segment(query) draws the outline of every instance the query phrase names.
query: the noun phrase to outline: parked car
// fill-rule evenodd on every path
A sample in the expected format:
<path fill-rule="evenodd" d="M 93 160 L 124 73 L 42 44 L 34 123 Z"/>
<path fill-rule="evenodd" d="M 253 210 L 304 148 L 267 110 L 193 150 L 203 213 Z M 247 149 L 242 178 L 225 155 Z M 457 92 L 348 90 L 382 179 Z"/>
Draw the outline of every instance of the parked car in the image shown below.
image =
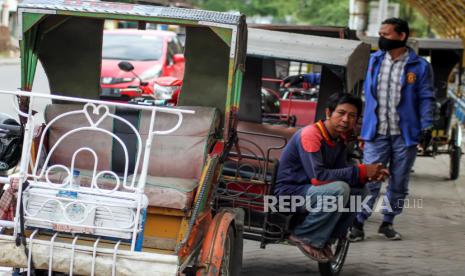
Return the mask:
<path fill-rule="evenodd" d="M 154 90 L 155 82 L 158 78 L 167 76 L 182 80 L 184 73 L 185 60 L 184 62 L 183 48 L 178 39 L 176 33 L 167 31 L 151 30 L 120 29 L 104 31 L 102 51 L 101 88 L 101 97 L 114 99 L 123 98 L 127 99 L 139 96 L 143 94 L 154 94 Z M 121 70 L 118 65 L 122 61 L 129 61 L 133 66 L 135 70 L 127 71 Z"/>

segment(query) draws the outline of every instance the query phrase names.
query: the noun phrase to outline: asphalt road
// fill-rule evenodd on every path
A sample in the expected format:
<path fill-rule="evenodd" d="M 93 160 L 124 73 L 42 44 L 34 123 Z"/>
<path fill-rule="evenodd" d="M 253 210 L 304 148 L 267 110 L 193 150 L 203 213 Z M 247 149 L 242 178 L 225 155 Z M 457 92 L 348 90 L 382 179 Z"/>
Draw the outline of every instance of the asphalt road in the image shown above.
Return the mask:
<path fill-rule="evenodd" d="M 398 276 L 409 275 L 425 275 L 434 276 L 453 275 L 457 276 L 465 274 L 465 165 L 462 157 L 461 176 L 455 181 L 447 180 L 449 169 L 449 159 L 446 154 L 435 158 L 417 158 L 414 168 L 415 172 L 411 175 L 409 203 L 411 208 L 405 209 L 403 214 L 396 218 L 395 227 L 403 236 L 403 241 L 388 241 L 377 235 L 377 230 L 382 218 L 380 214 L 374 214 L 368 221 L 365 228 L 367 238 L 365 241 L 351 244 L 341 275 L 356 276 L 393 275 Z M 242 275 L 249 276 L 263 275 L 272 276 L 288 275 L 299 276 L 319 275 L 317 263 L 308 259 L 296 247 L 285 245 L 270 245 L 264 250 L 260 249 L 257 242 L 245 241 Z M 413 203 L 422 201 L 422 208 L 414 208 Z"/>
<path fill-rule="evenodd" d="M 13 97 L 9 95 L 2 94 L 1 91 L 4 90 L 15 91 L 20 88 L 21 83 L 20 70 L 20 64 L 16 62 L 10 62 L 3 65 L 0 60 L 0 112 L 8 114 L 13 116 L 17 113 L 13 107 Z M 44 93 L 50 93 L 48 82 L 45 73 L 40 63 L 37 69 L 36 75 L 33 87 L 33 92 Z M 38 110 L 42 110 L 45 105 L 50 102 L 47 100 L 38 100 L 36 104 L 34 109 Z M 39 116 L 39 120 L 43 120 L 42 116 Z"/>

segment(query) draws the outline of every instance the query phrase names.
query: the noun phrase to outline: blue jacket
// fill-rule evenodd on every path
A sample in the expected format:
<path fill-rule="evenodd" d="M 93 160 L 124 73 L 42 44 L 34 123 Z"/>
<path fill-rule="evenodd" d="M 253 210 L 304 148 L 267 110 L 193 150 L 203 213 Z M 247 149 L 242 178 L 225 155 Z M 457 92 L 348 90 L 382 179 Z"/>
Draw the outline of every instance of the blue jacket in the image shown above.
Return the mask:
<path fill-rule="evenodd" d="M 411 49 L 409 49 L 409 56 L 401 80 L 402 85 L 401 92 L 401 98 L 397 108 L 399 116 L 399 125 L 402 136 L 407 146 L 412 146 L 418 144 L 418 140 L 421 130 L 432 126 L 433 122 L 435 99 L 434 95 L 432 70 L 429 63 L 424 59 L 420 57 Z M 377 98 L 377 94 L 378 76 L 382 62 L 385 56 L 385 51 L 377 51 L 371 55 L 364 85 L 365 101 L 365 107 L 361 135 L 363 140 L 368 141 L 373 140 L 377 133 L 377 125 L 378 121 L 377 114 L 377 109 L 378 105 Z"/>
<path fill-rule="evenodd" d="M 319 73 L 308 73 L 303 75 L 304 77 L 304 81 L 310 84 L 315 85 L 319 85 L 321 80 L 321 74 Z"/>

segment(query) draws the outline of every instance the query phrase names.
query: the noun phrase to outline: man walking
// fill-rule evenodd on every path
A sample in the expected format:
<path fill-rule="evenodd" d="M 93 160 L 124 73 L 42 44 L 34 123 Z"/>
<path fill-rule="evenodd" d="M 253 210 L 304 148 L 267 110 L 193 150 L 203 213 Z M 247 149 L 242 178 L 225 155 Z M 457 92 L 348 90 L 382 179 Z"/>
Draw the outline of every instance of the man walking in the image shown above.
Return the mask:
<path fill-rule="evenodd" d="M 409 175 L 417 154 L 417 145 L 431 140 L 431 130 L 433 123 L 433 116 L 434 100 L 432 71 L 428 62 L 417 55 L 413 50 L 405 45 L 409 36 L 409 27 L 406 21 L 396 18 L 392 18 L 384 20 L 379 31 L 379 50 L 371 55 L 364 86 L 365 96 L 365 106 L 361 136 L 365 142 L 364 151 L 364 163 L 368 164 L 381 163 L 385 165 L 389 164 L 390 176 L 384 201 L 389 208 L 383 208 L 383 221 L 377 233 L 391 240 L 398 240 L 402 237 L 393 227 L 394 218 L 402 212 L 404 200 L 408 193 Z M 365 210 L 357 215 L 349 237 L 350 241 L 358 241 L 363 240 L 365 236 L 363 228 L 365 222 L 371 214 L 369 210 Z M 369 202 L 371 209 L 379 195 L 382 182 L 374 182 L 366 183 L 372 197 Z"/>

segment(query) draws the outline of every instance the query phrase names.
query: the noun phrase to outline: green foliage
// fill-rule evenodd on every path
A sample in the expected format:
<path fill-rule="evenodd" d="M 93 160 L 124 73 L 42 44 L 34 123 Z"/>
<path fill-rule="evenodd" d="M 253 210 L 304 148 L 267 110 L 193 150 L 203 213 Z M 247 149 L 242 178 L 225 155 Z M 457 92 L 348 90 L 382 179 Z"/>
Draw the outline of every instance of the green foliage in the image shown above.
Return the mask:
<path fill-rule="evenodd" d="M 238 11 L 248 16 L 260 15 L 265 16 L 273 16 L 277 22 L 287 20 L 289 20 L 294 23 L 306 23 L 322 25 L 347 25 L 349 14 L 348 10 L 349 1 L 347 0 L 260 0 L 192 0 L 193 3 L 204 9 L 220 11 L 229 11 L 233 10 Z"/>
<path fill-rule="evenodd" d="M 409 26 L 411 30 L 411 36 L 416 37 L 420 37 L 433 36 L 430 29 L 427 21 L 423 18 L 419 12 L 415 10 L 412 6 L 404 1 L 396 0 L 394 2 L 400 3 L 400 17 L 408 22 L 409 22 Z"/>
<path fill-rule="evenodd" d="M 219 11 L 238 11 L 249 17 L 257 15 L 266 16 L 272 16 L 274 23 L 283 22 L 330 26 L 347 26 L 349 18 L 349 0 L 187 0 L 194 5 L 203 9 Z M 395 2 L 400 4 L 400 17 L 409 22 L 414 36 L 424 36 L 431 35 L 427 22 L 404 0 L 390 0 L 391 3 Z"/>
<path fill-rule="evenodd" d="M 348 24 L 349 16 L 349 0 L 328 0 L 324 1 L 316 0 L 305 0 L 301 2 L 301 6 L 298 10 L 297 15 L 298 21 L 308 23 L 314 25 L 324 25 L 328 26 L 330 25 L 345 26 Z"/>

